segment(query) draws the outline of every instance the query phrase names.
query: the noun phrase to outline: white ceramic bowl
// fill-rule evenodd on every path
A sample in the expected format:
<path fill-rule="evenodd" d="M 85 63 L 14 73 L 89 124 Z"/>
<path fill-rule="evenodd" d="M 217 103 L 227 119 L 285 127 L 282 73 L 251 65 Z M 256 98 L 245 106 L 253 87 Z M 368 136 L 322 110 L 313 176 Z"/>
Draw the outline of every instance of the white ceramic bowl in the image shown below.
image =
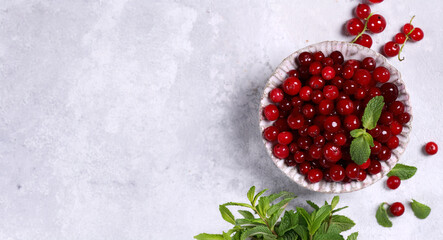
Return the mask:
<path fill-rule="evenodd" d="M 354 181 L 347 183 L 343 183 L 327 182 L 323 180 L 314 184 L 307 181 L 305 176 L 300 174 L 296 167 L 290 167 L 285 164 L 284 160 L 276 158 L 272 152 L 273 144 L 263 139 L 267 152 L 277 167 L 290 178 L 299 185 L 316 192 L 335 193 L 339 193 L 350 192 L 362 189 L 374 183 L 379 180 L 393 168 L 408 144 L 412 118 L 411 108 L 409 100 L 409 95 L 406 90 L 405 85 L 398 70 L 390 64 L 384 56 L 368 48 L 359 45 L 346 42 L 330 41 L 325 41 L 308 46 L 295 52 L 282 61 L 269 79 L 266 85 L 261 99 L 259 113 L 259 125 L 261 134 L 266 127 L 271 126 L 273 122 L 265 120 L 262 113 L 264 107 L 271 103 L 268 97 L 270 91 L 276 87 L 280 86 L 286 78 L 287 72 L 298 67 L 297 63 L 295 60 L 301 52 L 312 52 L 321 51 L 327 56 L 332 52 L 337 50 L 342 52 L 345 60 L 353 59 L 362 60 L 366 57 L 371 57 L 375 59 L 377 66 L 384 66 L 390 71 L 391 77 L 389 81 L 397 85 L 399 92 L 399 96 L 397 100 L 402 102 L 405 106 L 405 111 L 411 115 L 411 121 L 403 127 L 403 131 L 398 137 L 400 141 L 399 147 L 392 151 L 392 155 L 390 159 L 386 161 L 381 161 L 382 170 L 379 174 L 373 175 L 368 175 L 366 179 L 362 182 Z"/>

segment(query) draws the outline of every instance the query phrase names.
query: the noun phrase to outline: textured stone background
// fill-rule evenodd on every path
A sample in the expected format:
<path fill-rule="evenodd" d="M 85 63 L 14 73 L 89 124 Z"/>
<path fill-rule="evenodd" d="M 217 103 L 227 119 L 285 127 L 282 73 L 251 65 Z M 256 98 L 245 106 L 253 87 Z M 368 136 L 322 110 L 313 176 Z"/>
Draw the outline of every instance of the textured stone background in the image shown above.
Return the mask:
<path fill-rule="evenodd" d="M 0 240 L 53 240 L 188 239 L 200 232 L 220 232 L 228 227 L 218 214 L 218 205 L 227 201 L 242 201 L 251 184 L 264 189 L 295 191 L 299 196 L 292 206 L 310 199 L 319 202 L 330 199 L 332 195 L 309 192 L 295 185 L 275 167 L 265 152 L 258 129 L 257 113 L 259 98 L 267 78 L 284 57 L 303 46 L 325 40 L 351 40 L 341 33 L 343 25 L 359 1 L 342 0 L 282 1 L 153 1 L 140 0 L 96 1 L 70 1 L 4 0 L 0 5 Z M 419 167 L 416 177 L 404 182 L 398 191 L 388 191 L 382 181 L 362 191 L 341 195 L 342 203 L 351 206 L 344 212 L 356 221 L 361 240 L 380 239 L 440 239 L 443 235 L 441 215 L 443 211 L 441 182 L 443 164 L 439 156 L 425 157 L 420 149 L 427 140 L 443 143 L 441 123 L 442 111 L 442 7 L 442 1 L 387 1 L 372 8 L 388 19 L 387 29 L 374 37 L 374 50 L 390 39 L 413 14 L 417 15 L 414 24 L 425 30 L 425 40 L 416 44 L 407 44 L 404 53 L 406 61 L 400 63 L 393 58 L 392 63 L 401 71 L 410 93 L 414 113 L 413 130 L 409 146 L 401 161 Z M 408 206 L 402 218 L 394 219 L 393 229 L 385 229 L 378 226 L 373 215 L 380 202 L 406 201 L 412 197 L 430 205 L 433 211 L 427 220 L 417 220 Z"/>

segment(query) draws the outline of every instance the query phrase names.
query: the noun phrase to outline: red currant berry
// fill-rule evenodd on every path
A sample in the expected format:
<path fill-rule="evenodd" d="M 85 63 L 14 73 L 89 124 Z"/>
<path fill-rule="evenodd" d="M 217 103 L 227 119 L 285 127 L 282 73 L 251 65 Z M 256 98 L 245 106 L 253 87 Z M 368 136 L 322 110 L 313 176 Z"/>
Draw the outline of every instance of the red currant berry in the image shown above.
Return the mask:
<path fill-rule="evenodd" d="M 375 139 L 378 141 L 382 143 L 386 143 L 387 141 L 391 136 L 391 132 L 389 127 L 385 126 L 380 126 L 381 131 L 379 136 Z"/>
<path fill-rule="evenodd" d="M 311 138 L 307 137 L 304 137 L 302 136 L 298 138 L 297 143 L 300 148 L 304 150 L 308 150 L 310 146 L 312 143 L 312 142 Z"/>
<path fill-rule="evenodd" d="M 328 57 L 327 57 L 322 60 L 322 64 L 324 67 L 329 66 L 333 66 L 334 62 L 332 58 Z"/>
<path fill-rule="evenodd" d="M 375 59 L 371 57 L 367 57 L 363 59 L 362 64 L 362 68 L 363 68 L 369 71 L 373 71 L 375 69 L 376 65 Z"/>
<path fill-rule="evenodd" d="M 284 162 L 287 166 L 292 167 L 292 166 L 296 166 L 296 163 L 292 157 L 290 157 L 286 159 L 285 158 Z"/>
<path fill-rule="evenodd" d="M 359 170 L 361 171 L 359 171 L 357 180 L 360 181 L 364 181 L 366 179 L 367 175 L 366 171 L 361 169 Z"/>
<path fill-rule="evenodd" d="M 390 129 L 392 134 L 395 135 L 397 135 L 401 133 L 403 129 L 403 126 L 399 123 L 397 121 L 393 121 L 390 125 Z"/>
<path fill-rule="evenodd" d="M 370 164 L 370 165 L 367 170 L 368 172 L 369 173 L 373 175 L 380 173 L 382 169 L 381 166 L 380 162 L 376 160 L 372 160 Z"/>
<path fill-rule="evenodd" d="M 354 105 L 352 101 L 347 99 L 342 99 L 337 102 L 336 107 L 337 112 L 341 115 L 348 115 L 353 113 L 354 109 Z"/>
<path fill-rule="evenodd" d="M 310 163 L 308 162 L 304 162 L 299 165 L 299 170 L 302 175 L 306 175 L 311 169 L 312 168 Z"/>
<path fill-rule="evenodd" d="M 330 80 L 334 78 L 336 73 L 335 72 L 334 68 L 330 66 L 327 66 L 322 69 L 322 75 L 323 79 L 328 80 Z"/>
<path fill-rule="evenodd" d="M 264 114 L 267 120 L 272 121 L 274 121 L 278 119 L 279 117 L 279 112 L 278 108 L 274 105 L 272 104 L 268 104 L 264 109 Z"/>
<path fill-rule="evenodd" d="M 382 146 L 380 142 L 376 141 L 374 141 L 374 145 L 375 146 L 371 147 L 371 154 L 374 155 L 378 155 L 381 151 Z"/>
<path fill-rule="evenodd" d="M 336 132 L 340 129 L 341 125 L 340 118 L 337 116 L 330 116 L 326 118 L 324 122 L 324 129 L 328 132 Z"/>
<path fill-rule="evenodd" d="M 394 190 L 395 189 L 396 189 L 400 186 L 401 182 L 400 178 L 397 176 L 390 176 L 387 180 L 387 187 Z"/>
<path fill-rule="evenodd" d="M 337 51 L 333 51 L 330 55 L 329 57 L 332 58 L 335 64 L 342 64 L 344 61 L 344 57 L 341 52 Z"/>
<path fill-rule="evenodd" d="M 424 35 L 423 31 L 419 28 L 415 28 L 410 34 L 409 36 L 412 40 L 417 41 L 419 41 L 423 39 Z"/>
<path fill-rule="evenodd" d="M 344 79 L 342 77 L 338 76 L 334 77 L 331 81 L 331 84 L 335 86 L 339 89 L 342 89 L 344 81 Z"/>
<path fill-rule="evenodd" d="M 400 216 L 404 213 L 405 209 L 403 204 L 399 202 L 396 202 L 392 204 L 389 209 L 392 215 L 396 216 Z"/>
<path fill-rule="evenodd" d="M 302 114 L 291 114 L 287 119 L 288 126 L 292 129 L 299 129 L 304 126 L 304 122 L 305 122 L 304 118 Z"/>
<path fill-rule="evenodd" d="M 404 104 L 402 102 L 398 101 L 394 101 L 389 107 L 389 111 L 390 111 L 396 116 L 402 114 L 404 111 Z"/>
<path fill-rule="evenodd" d="M 374 4 L 383 2 L 383 0 L 369 0 L 369 2 L 374 3 Z"/>
<path fill-rule="evenodd" d="M 381 92 L 379 88 L 375 87 L 373 87 L 369 89 L 367 101 L 366 103 L 366 105 L 368 101 L 369 103 L 369 99 L 370 101 L 373 97 L 377 96 L 381 96 Z"/>
<path fill-rule="evenodd" d="M 394 41 L 399 44 L 403 44 L 406 40 L 406 35 L 403 33 L 397 33 L 394 37 Z"/>
<path fill-rule="evenodd" d="M 380 153 L 377 155 L 380 161 L 386 161 L 390 159 L 391 155 L 391 151 L 388 147 L 384 146 L 382 146 L 381 149 Z"/>
<path fill-rule="evenodd" d="M 359 128 L 361 123 L 359 118 L 355 115 L 349 115 L 345 117 L 343 122 L 346 130 L 351 131 L 355 129 Z"/>
<path fill-rule="evenodd" d="M 325 158 L 327 160 L 334 163 L 338 161 L 342 158 L 342 152 L 340 148 L 341 147 L 335 146 L 335 145 L 331 143 L 327 143 L 323 148 L 323 155 Z"/>
<path fill-rule="evenodd" d="M 352 79 L 361 85 L 368 85 L 371 81 L 372 77 L 370 72 L 368 70 L 362 69 L 357 69 L 354 74 Z"/>
<path fill-rule="evenodd" d="M 273 124 L 273 126 L 275 126 L 278 130 L 279 132 L 283 131 L 287 131 L 291 129 L 290 128 L 288 124 L 287 123 L 287 119 L 283 118 L 280 118 L 276 120 Z"/>
<path fill-rule="evenodd" d="M 366 91 L 363 87 L 359 87 L 354 94 L 354 98 L 358 100 L 361 100 L 365 98 L 366 96 Z"/>
<path fill-rule="evenodd" d="M 315 109 L 313 105 L 309 104 L 305 104 L 302 108 L 302 113 L 306 118 L 310 119 L 314 117 L 316 112 L 315 113 Z"/>
<path fill-rule="evenodd" d="M 349 59 L 351 60 L 346 61 L 345 65 L 351 65 L 354 69 L 355 70 L 359 69 L 361 65 L 361 62 L 359 60 L 353 59 Z"/>
<path fill-rule="evenodd" d="M 368 48 L 371 48 L 373 42 L 371 36 L 367 34 L 362 34 L 355 42 L 355 43 Z"/>
<path fill-rule="evenodd" d="M 394 115 L 390 112 L 388 112 L 384 111 L 383 113 L 382 111 L 381 117 L 380 115 L 379 122 L 382 124 L 387 125 L 391 124 L 391 123 L 394 119 Z"/>
<path fill-rule="evenodd" d="M 297 96 L 295 96 L 291 98 L 290 105 L 295 108 L 300 107 L 303 105 L 303 101 Z"/>
<path fill-rule="evenodd" d="M 368 168 L 370 165 L 371 161 L 369 158 L 366 162 L 360 165 L 359 164 L 359 168 L 364 170 Z"/>
<path fill-rule="evenodd" d="M 328 99 L 325 99 L 320 102 L 318 107 L 318 111 L 320 114 L 327 115 L 331 114 L 334 109 L 334 105 L 333 101 Z"/>
<path fill-rule="evenodd" d="M 318 104 L 324 99 L 323 92 L 319 90 L 314 90 L 311 95 L 311 100 L 316 104 Z"/>
<path fill-rule="evenodd" d="M 309 66 L 313 61 L 313 57 L 311 53 L 307 52 L 302 52 L 298 57 L 298 59 L 300 63 L 300 65 L 305 66 Z"/>
<path fill-rule="evenodd" d="M 332 100 L 336 99 L 339 95 L 339 90 L 336 86 L 332 85 L 328 85 L 323 88 L 323 93 L 325 98 L 331 100 Z"/>
<path fill-rule="evenodd" d="M 289 144 L 289 149 L 292 154 L 293 154 L 299 150 L 299 148 L 295 142 L 293 142 Z"/>
<path fill-rule="evenodd" d="M 298 130 L 299 135 L 305 137 L 309 136 L 308 135 L 308 127 L 309 126 L 305 125 L 299 129 Z"/>
<path fill-rule="evenodd" d="M 401 124 L 405 124 L 409 122 L 410 120 L 410 114 L 405 112 L 405 113 L 400 114 L 397 118 L 398 122 Z"/>
<path fill-rule="evenodd" d="M 322 155 L 322 148 L 320 147 L 316 147 L 318 146 L 311 145 L 309 148 L 309 154 L 311 158 L 316 159 L 320 159 Z"/>
<path fill-rule="evenodd" d="M 319 51 L 317 53 L 316 51 L 313 55 L 314 61 L 322 61 L 324 59 L 325 55 L 324 56 L 323 52 Z"/>
<path fill-rule="evenodd" d="M 300 164 L 301 163 L 305 162 L 305 153 L 302 151 L 297 151 L 295 152 L 293 157 L 295 162 Z"/>
<path fill-rule="evenodd" d="M 354 70 L 355 71 L 353 66 L 347 65 L 343 67 L 342 77 L 345 79 L 351 79 L 354 74 Z"/>
<path fill-rule="evenodd" d="M 269 98 L 270 98 L 272 102 L 276 103 L 280 102 L 284 99 L 284 95 L 283 90 L 280 89 L 280 88 L 276 88 L 272 90 L 269 94 Z"/>
<path fill-rule="evenodd" d="M 375 69 L 373 72 L 373 79 L 378 82 L 383 83 L 388 82 L 390 78 L 390 74 L 389 70 L 384 67 L 381 66 L 376 68 Z"/>
<path fill-rule="evenodd" d="M 279 132 L 277 127 L 273 126 L 268 126 L 263 132 L 263 136 L 266 140 L 271 142 L 277 140 L 277 139 Z"/>
<path fill-rule="evenodd" d="M 358 178 L 358 174 L 360 170 L 358 165 L 354 163 L 349 163 L 347 166 L 345 171 L 347 176 L 351 179 L 356 179 Z"/>
<path fill-rule="evenodd" d="M 301 88 L 299 94 L 300 99 L 304 101 L 309 101 L 311 100 L 312 88 L 309 87 L 309 86 L 305 86 Z"/>
<path fill-rule="evenodd" d="M 311 75 L 319 75 L 321 72 L 322 68 L 322 64 L 320 62 L 316 61 L 317 62 L 312 62 L 309 67 L 309 71 Z"/>
<path fill-rule="evenodd" d="M 306 66 L 301 65 L 298 69 L 300 74 L 299 75 L 300 77 L 299 78 L 303 80 L 305 80 L 309 78 L 311 76 L 309 72 L 309 67 L 310 61 L 309 64 Z"/>
<path fill-rule="evenodd" d="M 345 171 L 343 167 L 339 165 L 333 165 L 329 170 L 329 174 L 332 181 L 337 182 L 342 182 L 345 177 Z"/>
<path fill-rule="evenodd" d="M 285 131 L 278 134 L 278 142 L 283 145 L 287 145 L 291 143 L 293 139 L 293 136 L 291 132 Z"/>
<path fill-rule="evenodd" d="M 425 147 L 425 150 L 427 154 L 432 155 L 436 154 L 438 151 L 438 145 L 434 142 L 428 142 Z"/>
<path fill-rule="evenodd" d="M 326 142 L 325 137 L 321 136 L 318 136 L 314 138 L 313 144 L 316 146 L 320 147 L 324 146 L 325 142 Z"/>
<path fill-rule="evenodd" d="M 323 174 L 321 170 L 319 169 L 311 169 L 307 174 L 307 176 L 308 180 L 312 183 L 316 183 L 322 180 L 323 176 Z"/>
<path fill-rule="evenodd" d="M 297 79 L 300 75 L 299 71 L 294 69 L 292 71 L 291 69 L 288 73 L 287 71 L 287 77 L 297 77 Z"/>
<path fill-rule="evenodd" d="M 355 93 L 357 89 L 357 84 L 352 80 L 348 80 L 347 82 L 346 80 L 343 86 L 343 89 L 344 93 L 348 95 L 352 95 L 355 94 Z"/>
<path fill-rule="evenodd" d="M 308 135 L 313 138 L 314 138 L 320 135 L 320 131 L 321 131 L 320 127 L 316 125 L 312 125 L 308 127 Z"/>
<path fill-rule="evenodd" d="M 383 31 L 385 29 L 386 25 L 386 21 L 384 17 L 378 14 L 373 14 L 367 21 L 367 26 L 368 30 L 374 33 L 379 33 Z"/>
<path fill-rule="evenodd" d="M 392 41 L 388 41 L 384 46 L 384 52 L 386 56 L 391 57 L 398 55 L 398 54 L 400 50 L 400 46 L 396 43 Z"/>
<path fill-rule="evenodd" d="M 289 95 L 294 95 L 298 94 L 302 85 L 299 79 L 295 77 L 290 77 L 286 79 L 283 84 L 283 91 Z"/>
<path fill-rule="evenodd" d="M 366 4 L 360 4 L 356 7 L 355 11 L 356 15 L 361 19 L 365 19 L 369 16 L 371 12 L 371 8 Z"/>
<path fill-rule="evenodd" d="M 273 152 L 275 157 L 282 159 L 284 159 L 288 157 L 290 152 L 289 153 L 289 148 L 285 145 L 280 144 L 276 144 L 274 147 Z"/>
<path fill-rule="evenodd" d="M 396 136 L 392 136 L 389 140 L 388 138 L 387 144 L 388 148 L 393 149 L 397 148 L 399 145 L 399 138 Z"/>
<path fill-rule="evenodd" d="M 336 135 L 335 133 L 333 140 L 334 144 L 338 146 L 342 146 L 346 144 L 347 139 L 345 134 L 341 133 L 337 133 Z"/>
<path fill-rule="evenodd" d="M 325 81 L 319 76 L 315 75 L 311 77 L 308 84 L 309 84 L 310 87 L 315 90 L 322 89 L 325 84 Z"/>
<path fill-rule="evenodd" d="M 389 104 L 393 102 L 397 99 L 398 95 L 398 88 L 395 84 L 391 83 L 384 83 L 380 88 L 381 93 L 384 98 L 385 103 Z"/>
<path fill-rule="evenodd" d="M 402 28 L 404 34 L 407 35 L 409 35 L 414 28 L 414 26 L 412 24 L 408 23 L 407 23 L 403 26 L 403 30 Z"/>
<path fill-rule="evenodd" d="M 362 32 L 364 28 L 364 24 L 363 23 L 360 19 L 356 18 L 353 18 L 349 20 L 346 25 L 347 32 L 351 35 L 357 35 L 361 32 Z"/>

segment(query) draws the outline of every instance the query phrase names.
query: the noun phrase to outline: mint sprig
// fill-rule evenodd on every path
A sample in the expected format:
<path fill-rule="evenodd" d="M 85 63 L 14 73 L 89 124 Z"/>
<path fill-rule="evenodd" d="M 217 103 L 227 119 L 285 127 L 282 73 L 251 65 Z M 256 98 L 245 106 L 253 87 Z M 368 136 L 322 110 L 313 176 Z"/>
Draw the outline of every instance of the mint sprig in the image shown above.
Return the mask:
<path fill-rule="evenodd" d="M 411 207 L 413 211 L 415 216 L 420 219 L 425 219 L 430 213 L 431 212 L 431 208 L 428 206 L 424 204 L 420 203 L 413 199 L 412 198 Z"/>
<path fill-rule="evenodd" d="M 416 174 L 417 168 L 413 166 L 410 166 L 398 163 L 394 167 L 387 175 L 388 177 L 395 176 L 399 177 L 401 180 L 405 180 L 410 178 Z"/>
<path fill-rule="evenodd" d="M 335 209 L 339 201 L 339 197 L 335 196 L 329 205 L 328 201 L 321 207 L 310 201 L 306 202 L 314 209 L 311 213 L 301 207 L 296 207 L 297 211 L 285 211 L 286 206 L 295 198 L 294 194 L 287 192 L 283 192 L 262 196 L 265 190 L 255 194 L 255 187 L 251 187 L 247 194 L 249 203 L 244 203 L 230 202 L 220 205 L 220 211 L 223 219 L 235 226 L 228 231 L 221 234 L 212 234 L 202 233 L 193 237 L 198 240 L 244 240 L 248 239 L 261 240 L 293 240 L 297 239 L 306 240 L 345 240 L 341 233 L 350 229 L 356 224 L 350 219 L 341 215 L 335 215 L 334 213 L 344 208 Z M 236 218 L 227 206 L 247 207 L 253 211 L 238 210 L 238 212 L 245 218 Z M 356 240 L 358 233 L 353 233 L 346 238 L 349 240 Z"/>
<path fill-rule="evenodd" d="M 376 213 L 376 219 L 379 225 L 383 226 L 384 227 L 392 227 L 392 223 L 389 219 L 387 212 L 387 210 L 384 206 L 388 204 L 385 202 L 379 206 L 379 207 Z"/>
<path fill-rule="evenodd" d="M 374 147 L 374 142 L 372 136 L 366 131 L 375 128 L 382 112 L 384 104 L 384 100 L 383 96 L 375 96 L 368 102 L 362 117 L 362 121 L 363 129 L 355 129 L 350 132 L 351 136 L 354 138 L 350 146 L 350 152 L 351 158 L 356 164 L 360 165 L 364 163 L 369 159 L 371 152 L 370 147 Z"/>

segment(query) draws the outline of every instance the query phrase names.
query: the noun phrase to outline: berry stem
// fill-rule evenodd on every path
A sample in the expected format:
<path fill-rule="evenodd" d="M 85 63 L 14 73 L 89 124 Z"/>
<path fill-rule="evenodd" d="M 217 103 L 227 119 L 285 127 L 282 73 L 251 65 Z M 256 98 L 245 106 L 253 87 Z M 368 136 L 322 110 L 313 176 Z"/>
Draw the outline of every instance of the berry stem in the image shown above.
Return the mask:
<path fill-rule="evenodd" d="M 374 13 L 371 13 L 366 19 L 365 17 L 365 22 L 364 29 L 350 42 L 353 43 L 360 37 L 364 34 L 367 28 L 368 20 Z"/>
<path fill-rule="evenodd" d="M 399 61 L 403 61 L 406 58 L 403 58 L 405 57 L 401 58 L 401 56 L 400 56 L 404 46 L 409 39 L 409 35 L 412 33 L 415 28 L 413 28 L 407 35 L 406 33 L 406 38 L 400 49 L 399 53 L 398 54 L 398 59 Z M 411 19 L 409 23 L 411 24 L 414 18 L 415 18 L 415 14 Z"/>

